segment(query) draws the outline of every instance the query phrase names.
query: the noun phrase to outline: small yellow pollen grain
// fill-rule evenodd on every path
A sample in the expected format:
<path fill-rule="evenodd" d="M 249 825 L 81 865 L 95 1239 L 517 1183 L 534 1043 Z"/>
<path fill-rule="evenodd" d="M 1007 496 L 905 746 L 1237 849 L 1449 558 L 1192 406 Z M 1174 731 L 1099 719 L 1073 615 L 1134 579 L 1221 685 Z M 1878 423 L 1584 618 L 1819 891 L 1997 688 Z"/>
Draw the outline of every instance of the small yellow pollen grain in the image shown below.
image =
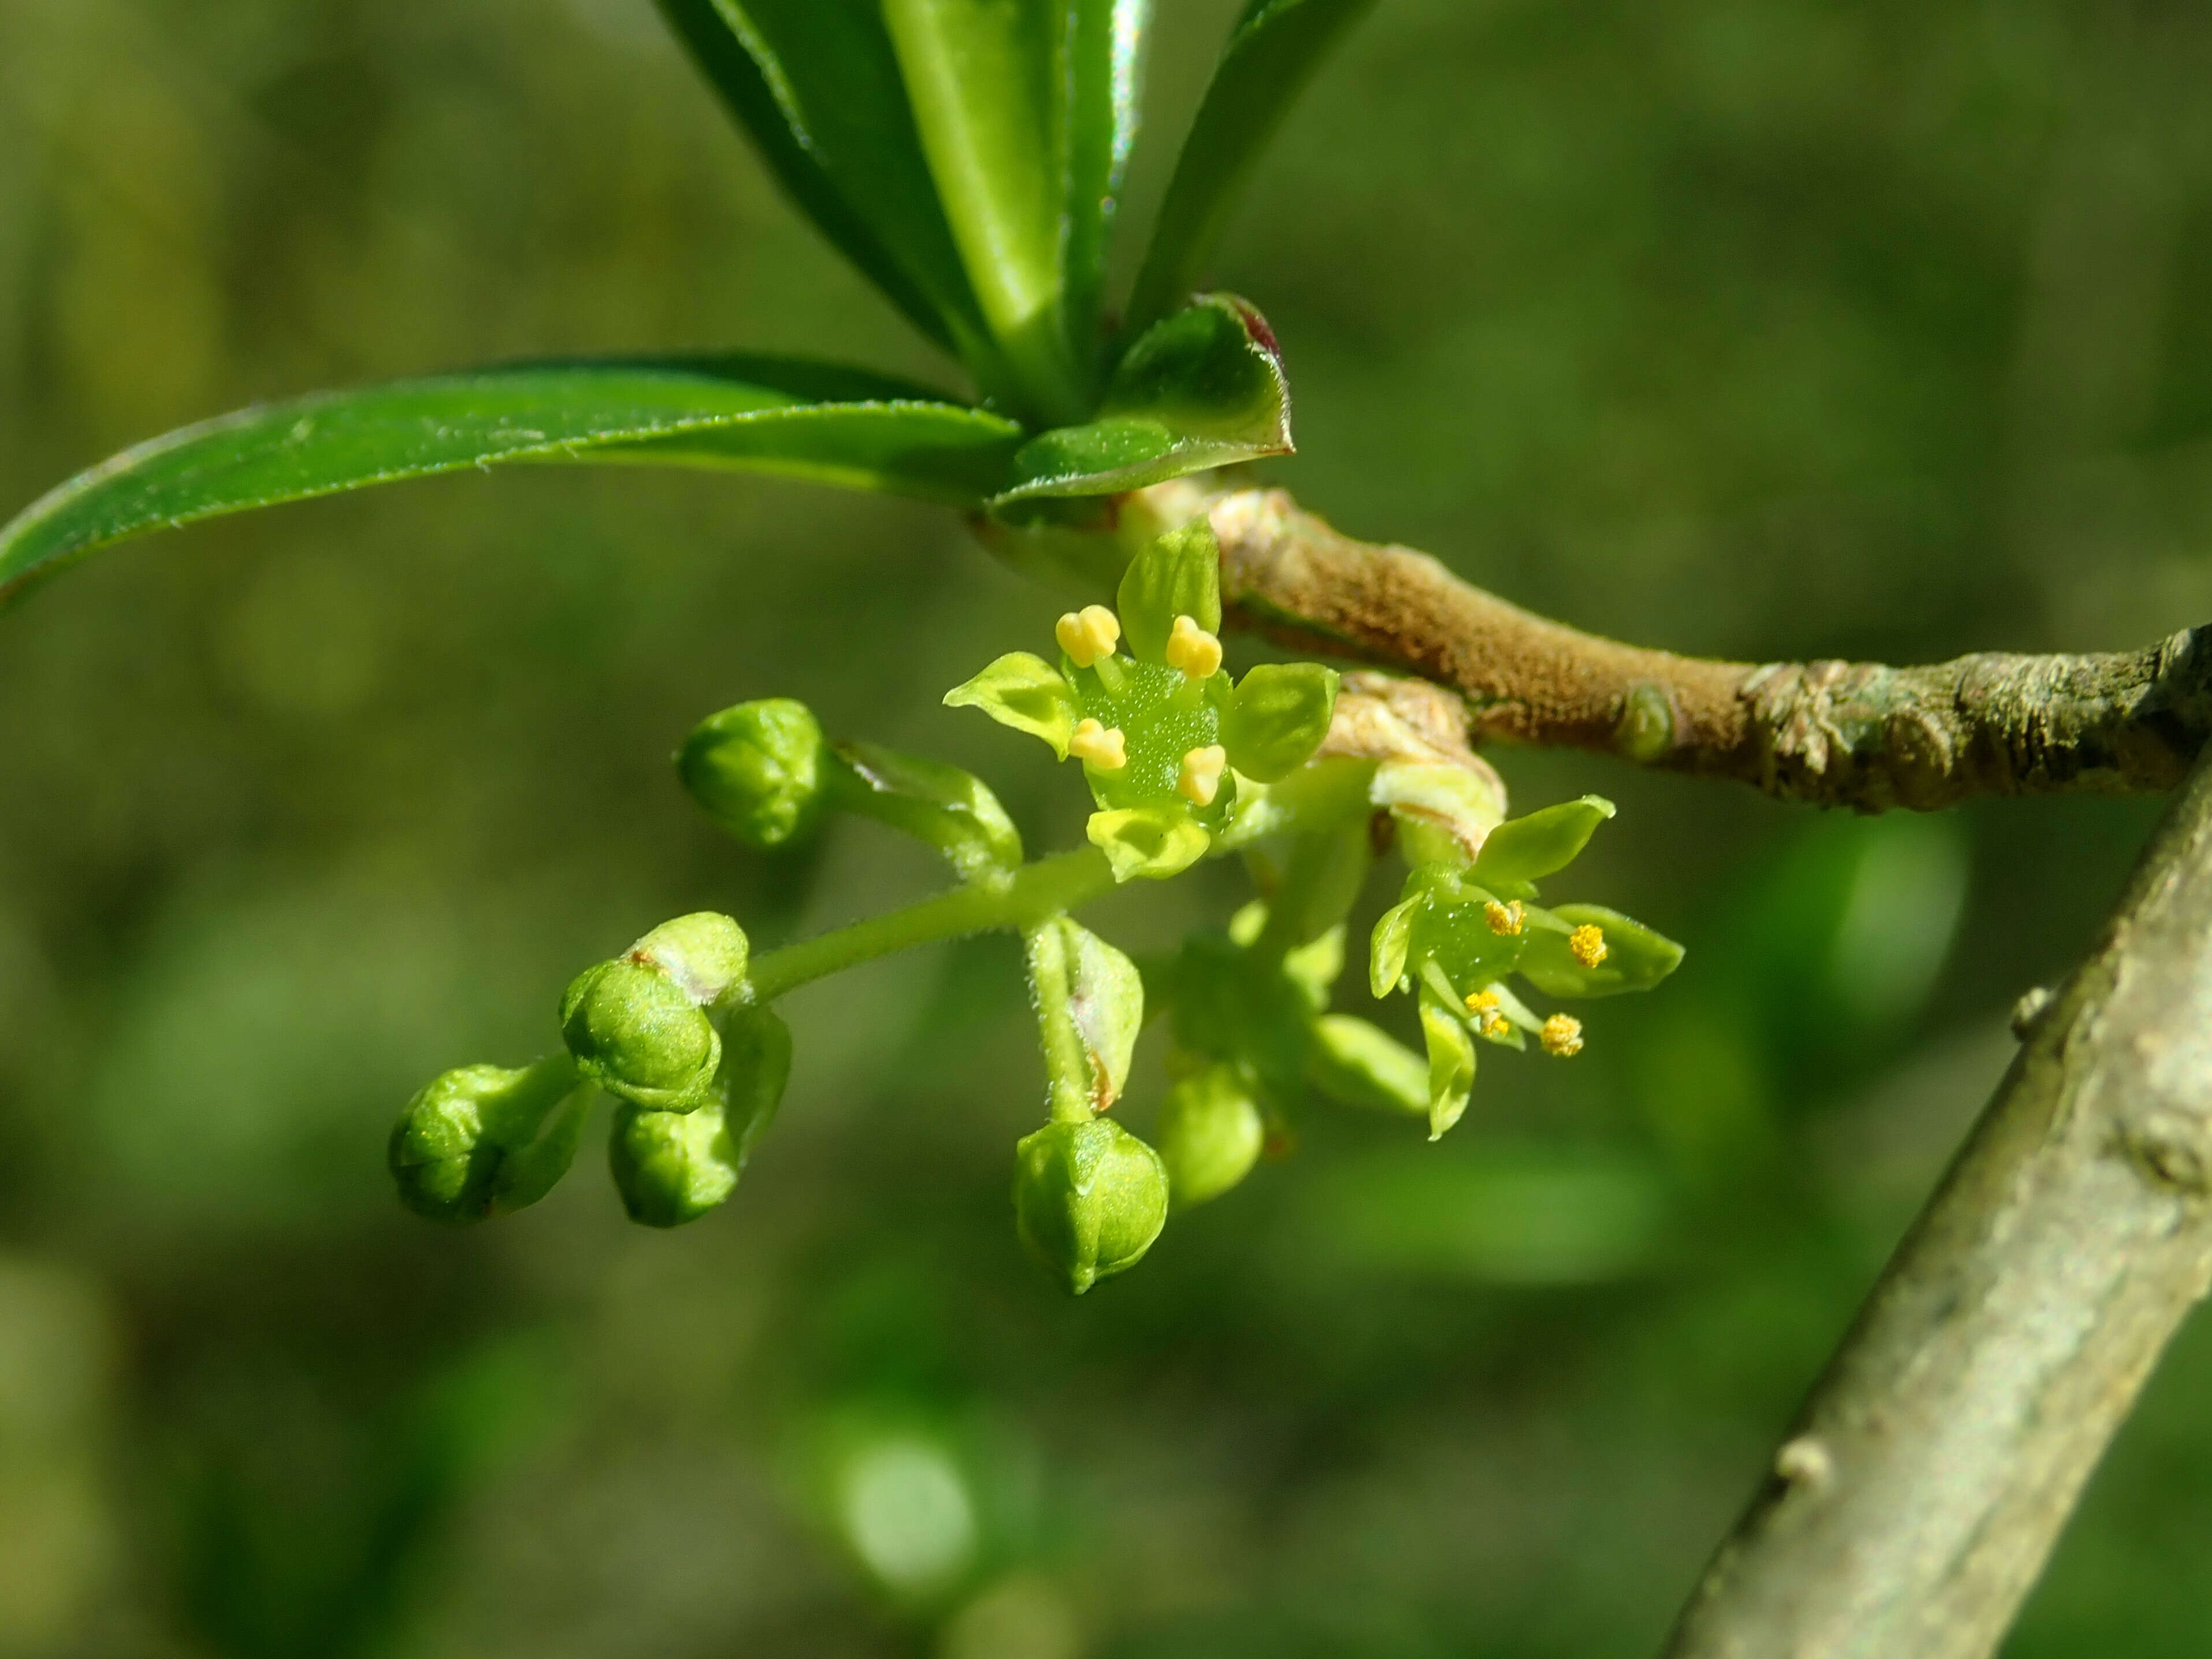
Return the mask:
<path fill-rule="evenodd" d="M 1069 754 L 1103 771 L 1121 770 L 1127 763 L 1126 741 L 1121 729 L 1103 727 L 1097 720 L 1086 718 L 1079 721 L 1068 739 Z"/>
<path fill-rule="evenodd" d="M 1218 637 L 1200 627 L 1194 618 L 1184 614 L 1176 616 L 1165 649 L 1166 662 L 1193 679 L 1206 679 L 1220 670 L 1224 653 Z"/>
<path fill-rule="evenodd" d="M 1498 1007 L 1500 1000 L 1495 988 L 1486 988 L 1468 994 L 1465 999 L 1466 1006 L 1472 1012 L 1480 1013 Z"/>
<path fill-rule="evenodd" d="M 1211 806 L 1218 795 L 1226 761 L 1225 749 L 1218 744 L 1193 748 L 1183 756 L 1177 787 L 1178 793 L 1199 806 Z"/>
<path fill-rule="evenodd" d="M 1121 623 L 1113 611 L 1103 605 L 1091 605 L 1079 611 L 1064 614 L 1055 625 L 1055 636 L 1061 647 L 1078 667 L 1088 668 L 1099 659 L 1111 655 L 1121 636 Z"/>
<path fill-rule="evenodd" d="M 1585 924 L 1574 929 L 1569 938 L 1569 947 L 1576 960 L 1585 968 L 1595 969 L 1606 959 L 1609 951 L 1601 930 L 1596 924 Z"/>
<path fill-rule="evenodd" d="M 1525 917 L 1522 905 L 1518 902 L 1502 902 L 1492 900 L 1486 905 L 1486 917 L 1491 929 L 1494 933 L 1505 936 L 1518 936 L 1524 931 Z"/>
<path fill-rule="evenodd" d="M 1581 1021 L 1565 1014 L 1555 1014 L 1546 1019 L 1540 1034 L 1540 1044 L 1547 1054 L 1556 1057 L 1571 1057 L 1579 1053 L 1583 1045 Z"/>

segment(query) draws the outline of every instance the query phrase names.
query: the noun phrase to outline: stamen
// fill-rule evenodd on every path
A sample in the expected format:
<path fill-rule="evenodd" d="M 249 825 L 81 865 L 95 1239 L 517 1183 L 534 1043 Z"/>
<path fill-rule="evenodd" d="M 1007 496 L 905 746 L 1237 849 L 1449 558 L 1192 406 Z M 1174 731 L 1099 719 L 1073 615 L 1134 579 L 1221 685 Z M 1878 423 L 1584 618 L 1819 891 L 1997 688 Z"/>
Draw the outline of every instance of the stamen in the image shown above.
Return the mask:
<path fill-rule="evenodd" d="M 1556 1057 L 1571 1057 L 1579 1053 L 1583 1046 L 1581 1021 L 1566 1014 L 1554 1014 L 1546 1020 L 1540 1033 L 1540 1044 L 1547 1054 Z"/>
<path fill-rule="evenodd" d="M 1085 718 L 1079 722 L 1067 742 L 1070 754 L 1103 771 L 1118 771 L 1127 764 L 1125 737 L 1121 728 L 1105 728 L 1095 719 Z"/>
<path fill-rule="evenodd" d="M 1477 1030 L 1481 1036 L 1493 1040 L 1505 1038 L 1510 1028 L 1510 1022 L 1503 1013 L 1492 1010 L 1484 1012 L 1478 1017 Z"/>
<path fill-rule="evenodd" d="M 1218 637 L 1200 627 L 1194 618 L 1184 614 L 1176 616 L 1165 649 L 1166 662 L 1194 680 L 1204 680 L 1220 670 L 1224 653 Z"/>
<path fill-rule="evenodd" d="M 1226 763 L 1225 748 L 1218 744 L 1194 748 L 1183 755 L 1177 792 L 1197 805 L 1210 806 L 1217 798 Z"/>
<path fill-rule="evenodd" d="M 1576 959 L 1583 968 L 1595 969 L 1605 960 L 1609 951 L 1601 927 L 1595 924 L 1585 924 L 1574 929 L 1569 938 L 1569 948 Z"/>
<path fill-rule="evenodd" d="M 1520 902 L 1502 902 L 1493 900 L 1486 903 L 1485 915 L 1490 928 L 1494 933 L 1504 936 L 1519 936 L 1525 929 L 1525 915 L 1523 907 Z"/>
<path fill-rule="evenodd" d="M 1464 1000 L 1468 1011 L 1479 1014 L 1499 1007 L 1500 999 L 1497 991 L 1492 986 L 1468 994 Z"/>
<path fill-rule="evenodd" d="M 1055 625 L 1055 636 L 1062 649 L 1078 667 L 1089 668 L 1100 659 L 1112 655 L 1122 631 L 1117 617 L 1107 607 L 1095 604 L 1062 616 Z"/>

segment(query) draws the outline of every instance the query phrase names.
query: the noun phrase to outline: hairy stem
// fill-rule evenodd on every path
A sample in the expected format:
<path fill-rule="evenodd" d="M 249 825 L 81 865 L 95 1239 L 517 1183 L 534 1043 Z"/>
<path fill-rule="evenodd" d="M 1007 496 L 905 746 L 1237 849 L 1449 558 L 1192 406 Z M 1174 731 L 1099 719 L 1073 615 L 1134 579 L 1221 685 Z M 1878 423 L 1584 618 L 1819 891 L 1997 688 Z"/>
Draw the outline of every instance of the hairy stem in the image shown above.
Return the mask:
<path fill-rule="evenodd" d="M 1901 1245 L 1773 1462 L 1771 1474 L 1704 1576 L 1665 1652 L 1670 1659 L 1979 1659 L 1995 1650 L 2047 1556 L 2086 1480 L 2180 1321 L 2212 1285 L 2212 764 L 2199 765 L 2145 854 L 2096 951 L 2056 994 L 2022 1003 L 2023 1050 L 1921 1218 Z"/>
<path fill-rule="evenodd" d="M 1214 497 L 1187 482 L 1146 491 L 1146 511 L 1167 520 L 1207 510 L 1222 547 L 1223 592 L 1231 620 L 1295 646 L 1408 672 L 1456 689 L 1467 697 L 1474 738 L 1575 746 L 1677 772 L 1737 780 L 1784 799 L 1869 811 L 1941 808 L 1976 795 L 2162 790 L 2178 784 L 2212 732 L 2212 629 L 2190 630 L 2134 653 L 2039 656 L 1978 653 L 1936 665 L 1901 668 L 1832 661 L 1762 665 L 1688 658 L 1603 639 L 1533 615 L 1463 581 L 1426 554 L 1346 538 L 1279 491 L 1248 489 Z"/>
<path fill-rule="evenodd" d="M 753 961 L 748 977 L 754 1001 L 769 1003 L 807 982 L 915 945 L 1002 928 L 1024 929 L 1099 897 L 1115 885 L 1104 854 L 1087 848 L 1027 864 L 1000 884 L 976 883 L 763 955 Z"/>

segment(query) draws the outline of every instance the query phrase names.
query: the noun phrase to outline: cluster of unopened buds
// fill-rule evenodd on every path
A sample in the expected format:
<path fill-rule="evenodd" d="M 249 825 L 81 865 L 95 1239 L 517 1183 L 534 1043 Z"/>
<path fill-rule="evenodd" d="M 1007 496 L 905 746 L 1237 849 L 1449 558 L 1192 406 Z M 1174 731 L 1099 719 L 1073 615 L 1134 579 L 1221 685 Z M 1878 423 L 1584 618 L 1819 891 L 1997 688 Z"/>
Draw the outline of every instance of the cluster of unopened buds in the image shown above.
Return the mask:
<path fill-rule="evenodd" d="M 614 1100 L 610 1167 L 629 1216 L 658 1227 L 688 1223 L 726 1201 L 781 1099 L 791 1066 L 791 1039 L 771 1004 L 795 986 L 898 948 L 992 927 L 1020 932 L 1046 1069 L 1048 1121 L 1016 1147 L 1015 1212 L 1021 1237 L 1060 1281 L 1079 1293 L 1141 1259 L 1176 1209 L 1216 1198 L 1243 1181 L 1267 1149 L 1288 1147 L 1310 1097 L 1425 1119 L 1433 1139 L 1466 1111 L 1481 1042 L 1572 1057 L 1584 1041 L 1574 1016 L 1534 1013 L 1506 981 L 1566 1000 L 1649 988 L 1677 965 L 1680 948 L 1626 917 L 1591 905 L 1540 906 L 1535 884 L 1566 867 L 1613 808 L 1594 796 L 1507 819 L 1503 786 L 1430 687 L 1304 663 L 1259 665 L 1236 678 L 1224 668 L 1218 550 L 1204 519 L 1151 542 L 1131 562 L 1112 608 L 1093 603 L 1059 618 L 1057 665 L 1026 652 L 1006 654 L 947 696 L 1080 762 L 1094 802 L 1085 850 L 1026 861 L 1018 832 L 988 786 L 961 769 L 863 743 L 830 743 L 803 704 L 775 699 L 727 708 L 696 729 L 677 759 L 693 797 L 740 842 L 765 854 L 800 842 L 833 812 L 866 817 L 938 848 L 960 879 L 949 893 L 760 957 L 732 919 L 705 912 L 668 922 L 572 982 L 559 1008 L 564 1052 L 519 1071 L 476 1066 L 446 1073 L 410 1102 L 393 1134 L 390 1162 L 407 1205 L 439 1220 L 476 1221 L 536 1202 L 570 1166 L 594 1094 Z M 1206 855 L 1245 859 L 1260 893 L 1221 929 L 1196 930 L 1174 954 L 1138 964 L 1069 914 L 1122 881 L 1170 878 Z M 1346 924 L 1381 847 L 1394 843 L 1410 867 L 1399 898 L 1372 929 L 1370 990 L 1415 994 L 1425 1054 L 1331 1003 L 1345 963 Z M 1150 1145 L 1114 1118 L 1147 1013 L 1170 1019 L 1170 1082 Z"/>

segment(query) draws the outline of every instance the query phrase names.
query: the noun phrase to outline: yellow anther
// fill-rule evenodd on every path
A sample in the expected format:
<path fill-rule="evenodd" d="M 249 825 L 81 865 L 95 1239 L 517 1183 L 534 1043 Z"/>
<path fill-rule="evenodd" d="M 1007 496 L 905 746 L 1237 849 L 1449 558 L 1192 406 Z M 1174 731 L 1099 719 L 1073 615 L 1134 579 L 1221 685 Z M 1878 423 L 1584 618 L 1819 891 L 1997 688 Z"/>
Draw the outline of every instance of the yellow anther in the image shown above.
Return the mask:
<path fill-rule="evenodd" d="M 1502 1039 L 1509 1033 L 1510 1023 L 1504 1015 L 1495 1011 L 1488 1011 L 1480 1015 L 1478 1021 L 1478 1031 L 1486 1038 Z"/>
<path fill-rule="evenodd" d="M 1468 994 L 1464 1000 L 1469 1012 L 1479 1014 L 1498 1007 L 1500 1000 L 1495 988 L 1486 988 Z"/>
<path fill-rule="evenodd" d="M 1519 936 L 1525 929 L 1525 915 L 1522 905 L 1518 902 L 1502 902 L 1493 900 L 1486 903 L 1485 915 L 1491 930 L 1497 934 L 1505 936 Z"/>
<path fill-rule="evenodd" d="M 1218 795 L 1226 761 L 1225 749 L 1218 744 L 1193 748 L 1183 756 L 1177 787 L 1178 793 L 1198 806 L 1211 806 Z"/>
<path fill-rule="evenodd" d="M 1554 1014 L 1546 1020 L 1539 1034 L 1541 1045 L 1547 1054 L 1556 1057 L 1571 1057 L 1579 1053 L 1583 1045 L 1581 1021 L 1566 1014 Z"/>
<path fill-rule="evenodd" d="M 1091 605 L 1079 612 L 1065 613 L 1055 625 L 1055 636 L 1061 647 L 1078 667 L 1088 668 L 1103 658 L 1111 656 L 1121 636 L 1121 625 L 1115 614 L 1104 605 Z"/>
<path fill-rule="evenodd" d="M 1126 741 L 1121 728 L 1105 728 L 1095 719 L 1085 718 L 1079 722 L 1068 740 L 1068 751 L 1077 758 L 1103 771 L 1118 771 L 1127 765 Z"/>
<path fill-rule="evenodd" d="M 1584 968 L 1595 969 L 1606 959 L 1609 951 L 1601 930 L 1596 924 L 1585 924 L 1574 929 L 1569 938 L 1569 947 L 1576 960 Z"/>
<path fill-rule="evenodd" d="M 1224 657 L 1219 638 L 1200 627 L 1194 618 L 1184 614 L 1176 616 L 1165 649 L 1166 662 L 1193 679 L 1205 679 L 1219 671 Z"/>

